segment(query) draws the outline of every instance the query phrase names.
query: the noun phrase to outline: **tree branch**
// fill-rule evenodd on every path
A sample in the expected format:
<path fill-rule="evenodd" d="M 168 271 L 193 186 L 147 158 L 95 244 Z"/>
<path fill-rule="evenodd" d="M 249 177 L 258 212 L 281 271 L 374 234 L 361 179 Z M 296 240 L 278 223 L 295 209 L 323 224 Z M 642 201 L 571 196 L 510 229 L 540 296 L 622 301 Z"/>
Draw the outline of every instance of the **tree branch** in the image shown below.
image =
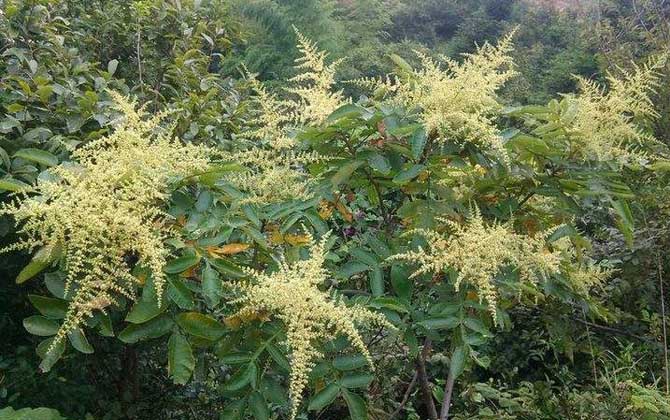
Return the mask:
<path fill-rule="evenodd" d="M 431 338 L 426 338 L 421 352 L 417 358 L 417 370 L 418 378 L 428 414 L 430 420 L 437 420 L 438 418 L 437 411 L 433 399 L 431 385 L 428 380 L 425 365 L 425 359 L 430 351 L 432 346 Z"/>

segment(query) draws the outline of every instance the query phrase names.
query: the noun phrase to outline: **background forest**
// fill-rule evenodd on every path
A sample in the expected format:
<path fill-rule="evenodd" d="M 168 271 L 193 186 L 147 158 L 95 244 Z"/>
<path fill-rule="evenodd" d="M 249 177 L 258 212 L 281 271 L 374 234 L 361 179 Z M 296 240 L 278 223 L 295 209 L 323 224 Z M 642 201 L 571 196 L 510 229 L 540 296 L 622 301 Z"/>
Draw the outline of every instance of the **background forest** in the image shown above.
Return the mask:
<path fill-rule="evenodd" d="M 670 385 L 667 336 L 669 271 L 670 157 L 670 4 L 664 0 L 114 0 L 0 0 L 0 419 L 394 419 L 670 419 Z"/>

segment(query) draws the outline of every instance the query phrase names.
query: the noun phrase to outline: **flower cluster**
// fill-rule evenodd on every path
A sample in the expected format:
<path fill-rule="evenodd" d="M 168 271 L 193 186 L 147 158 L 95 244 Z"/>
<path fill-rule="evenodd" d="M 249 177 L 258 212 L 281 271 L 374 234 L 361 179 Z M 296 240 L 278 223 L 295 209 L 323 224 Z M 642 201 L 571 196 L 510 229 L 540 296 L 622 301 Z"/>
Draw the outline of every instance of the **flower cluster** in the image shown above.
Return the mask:
<path fill-rule="evenodd" d="M 168 227 L 161 205 L 168 197 L 168 188 L 171 180 L 208 168 L 208 151 L 201 147 L 176 143 L 159 126 L 162 115 L 149 119 L 135 109 L 135 105 L 117 94 L 111 93 L 122 116 L 112 134 L 86 144 L 72 153 L 74 162 L 64 163 L 48 171 L 48 175 L 23 197 L 3 206 L 0 214 L 11 214 L 20 225 L 19 233 L 23 239 L 4 250 L 42 247 L 62 249 L 64 267 L 67 274 L 66 289 L 74 293 L 64 321 L 53 343 L 52 348 L 70 332 L 75 329 L 96 310 L 103 310 L 114 302 L 119 294 L 132 298 L 138 281 L 131 273 L 132 268 L 127 262 L 131 257 L 150 269 L 159 295 L 164 287 L 165 280 L 162 271 L 168 251 L 162 243 Z"/>
<path fill-rule="evenodd" d="M 318 341 L 330 340 L 339 335 L 347 336 L 353 347 L 364 355 L 372 367 L 372 359 L 357 329 L 357 324 L 368 323 L 393 328 L 383 316 L 372 312 L 360 306 L 347 306 L 344 302 L 319 288 L 327 279 L 328 273 L 324 266 L 327 236 L 317 243 L 309 234 L 311 258 L 291 263 L 281 262 L 277 270 L 269 273 L 254 270 L 247 268 L 247 272 L 254 283 L 239 285 L 245 296 L 239 300 L 244 305 L 238 314 L 243 318 L 257 312 L 267 312 L 275 316 L 285 324 L 287 329 L 287 344 L 291 351 L 290 393 L 292 400 L 292 409 L 291 418 L 295 418 L 309 374 L 321 352 L 316 347 Z"/>
<path fill-rule="evenodd" d="M 512 50 L 512 32 L 498 42 L 496 46 L 486 43 L 473 54 L 465 54 L 464 60 L 460 62 L 444 57 L 445 68 L 428 56 L 419 53 L 423 68 L 409 71 L 408 77 L 382 80 L 365 80 L 359 81 L 364 86 L 392 93 L 394 101 L 410 108 L 419 106 L 423 123 L 428 131 L 438 131 L 441 140 L 469 142 L 499 153 L 506 158 L 502 145 L 502 139 L 493 121 L 501 109 L 496 93 L 504 84 L 515 75 L 512 58 L 509 54 Z"/>
<path fill-rule="evenodd" d="M 637 163 L 645 159 L 644 153 L 636 149 L 656 142 L 653 135 L 646 133 L 638 123 L 647 118 L 657 117 L 650 95 L 657 84 L 658 76 L 657 69 L 663 65 L 665 57 L 642 67 L 635 67 L 634 72 L 623 72 L 621 79 L 608 75 L 609 90 L 597 83 L 583 78 L 579 78 L 581 90 L 579 95 L 570 98 L 574 108 L 563 119 L 568 125 L 568 131 L 577 141 L 577 153 L 585 159 L 603 161 L 615 161 L 621 164 Z"/>
<path fill-rule="evenodd" d="M 551 252 L 546 247 L 545 235 L 528 236 L 515 233 L 509 224 L 494 223 L 487 226 L 476 207 L 471 217 L 462 225 L 449 220 L 440 219 L 450 230 L 448 236 L 433 230 L 420 229 L 412 230 L 406 234 L 418 234 L 426 238 L 428 245 L 428 250 L 421 248 L 392 256 L 389 260 L 402 260 L 418 264 L 419 268 L 410 277 L 414 277 L 428 272 L 440 273 L 449 268 L 454 269 L 458 274 L 454 285 L 457 290 L 463 281 L 471 284 L 477 289 L 480 299 L 486 301 L 494 320 L 498 295 L 494 280 L 504 267 L 511 267 L 517 270 L 521 281 L 535 283 L 538 279 L 560 272 L 561 252 Z"/>
<path fill-rule="evenodd" d="M 250 194 L 246 201 L 269 203 L 280 201 L 311 198 L 310 188 L 311 184 L 303 169 L 307 165 L 325 159 L 315 153 L 301 153 L 294 150 L 298 147 L 293 134 L 308 125 L 320 125 L 336 109 L 346 102 L 341 91 L 333 92 L 335 72 L 338 62 L 326 64 L 327 53 L 317 49 L 316 45 L 296 30 L 298 41 L 298 47 L 302 55 L 296 61 L 295 69 L 300 73 L 288 81 L 293 85 L 285 90 L 295 98 L 283 100 L 271 93 L 259 82 L 252 78 L 251 82 L 256 96 L 253 101 L 256 110 L 257 127 L 245 132 L 247 136 L 257 141 L 251 148 L 225 155 L 224 158 L 246 165 L 251 171 L 228 175 L 227 180 L 240 189 Z"/>
<path fill-rule="evenodd" d="M 296 30 L 298 41 L 298 47 L 302 55 L 296 61 L 296 68 L 300 73 L 288 81 L 294 85 L 286 90 L 290 93 L 294 94 L 299 98 L 293 104 L 294 113 L 293 120 L 296 125 L 321 125 L 329 115 L 339 107 L 345 104 L 344 96 L 341 91 L 332 92 L 332 88 L 335 82 L 336 69 L 341 60 L 326 64 L 327 53 L 318 49 L 316 45 Z"/>

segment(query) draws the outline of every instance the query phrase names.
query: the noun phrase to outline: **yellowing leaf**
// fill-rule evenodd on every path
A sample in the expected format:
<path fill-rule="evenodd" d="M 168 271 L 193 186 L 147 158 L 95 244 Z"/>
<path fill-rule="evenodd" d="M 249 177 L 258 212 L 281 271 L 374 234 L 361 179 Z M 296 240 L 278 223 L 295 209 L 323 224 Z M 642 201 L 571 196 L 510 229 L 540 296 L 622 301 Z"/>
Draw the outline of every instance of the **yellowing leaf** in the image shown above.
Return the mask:
<path fill-rule="evenodd" d="M 353 220 L 353 213 L 342 203 L 338 201 L 336 204 L 336 207 L 338 211 L 343 218 L 346 222 L 351 223 Z"/>
<path fill-rule="evenodd" d="M 237 330 L 241 327 L 242 321 L 239 315 L 235 315 L 228 317 L 224 318 L 223 323 L 224 321 L 224 325 L 232 330 Z"/>
<path fill-rule="evenodd" d="M 308 244 L 310 241 L 310 237 L 304 234 L 300 235 L 292 234 L 286 234 L 283 238 L 285 242 L 293 246 L 302 245 Z"/>
<path fill-rule="evenodd" d="M 325 220 L 329 219 L 332 215 L 333 209 L 333 204 L 326 200 L 322 200 L 319 204 L 318 211 L 318 213 L 321 219 Z"/>
<path fill-rule="evenodd" d="M 225 255 L 231 255 L 246 251 L 251 245 L 244 243 L 230 243 L 232 244 L 227 244 L 220 247 L 216 247 L 212 246 L 206 248 L 209 254 L 215 257 L 219 257 Z"/>

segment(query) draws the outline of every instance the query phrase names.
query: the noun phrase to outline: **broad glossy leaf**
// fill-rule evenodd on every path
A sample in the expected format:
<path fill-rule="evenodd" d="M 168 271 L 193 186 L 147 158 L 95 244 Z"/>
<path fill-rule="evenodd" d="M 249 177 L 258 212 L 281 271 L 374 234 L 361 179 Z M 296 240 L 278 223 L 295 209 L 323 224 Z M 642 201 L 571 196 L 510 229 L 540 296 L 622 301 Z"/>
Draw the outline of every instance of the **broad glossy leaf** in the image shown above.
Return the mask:
<path fill-rule="evenodd" d="M 378 266 L 372 270 L 368 273 L 370 284 L 371 292 L 374 297 L 382 296 L 384 293 L 384 279 L 383 272 Z"/>
<path fill-rule="evenodd" d="M 54 166 L 58 164 L 58 158 L 52 154 L 46 151 L 40 149 L 30 148 L 25 148 L 17 151 L 14 155 L 14 157 L 18 157 L 41 165 L 48 166 Z"/>
<path fill-rule="evenodd" d="M 51 265 L 51 263 L 60 257 L 61 253 L 61 247 L 57 246 L 50 247 L 46 246 L 39 249 L 34 255 L 30 263 L 23 268 L 16 278 L 16 283 L 20 284 L 28 280 L 38 274 Z"/>
<path fill-rule="evenodd" d="M 249 397 L 249 408 L 253 415 L 256 420 L 268 420 L 270 417 L 270 410 L 266 401 L 262 394 L 255 390 Z"/>
<path fill-rule="evenodd" d="M 52 348 L 52 344 L 56 337 L 52 337 L 41 341 L 36 350 L 37 354 L 42 360 L 39 367 L 42 372 L 49 372 L 53 366 L 62 356 L 65 350 L 65 344 L 64 340 L 59 340 L 57 344 Z M 51 351 L 47 350 L 51 349 Z"/>
<path fill-rule="evenodd" d="M 47 297 L 36 295 L 28 295 L 28 298 L 34 307 L 43 315 L 49 318 L 56 319 L 60 319 L 64 318 L 67 310 L 67 302 L 60 299 Z"/>
<path fill-rule="evenodd" d="M 226 329 L 224 325 L 212 317 L 196 312 L 188 312 L 177 315 L 176 320 L 179 326 L 186 332 L 191 335 L 213 341 L 217 340 L 225 334 Z"/>
<path fill-rule="evenodd" d="M 374 378 L 374 376 L 370 374 L 352 374 L 350 375 L 344 375 L 339 381 L 342 386 L 346 388 L 362 388 L 366 387 L 371 383 Z"/>
<path fill-rule="evenodd" d="M 178 274 L 183 272 L 194 266 L 199 263 L 200 257 L 196 255 L 185 255 L 172 260 L 166 264 L 163 270 L 165 273 L 172 274 Z"/>
<path fill-rule="evenodd" d="M 321 410 L 326 407 L 330 404 L 336 399 L 340 392 L 340 385 L 332 383 L 328 385 L 317 393 L 310 401 L 308 407 L 308 411 L 317 411 Z"/>
<path fill-rule="evenodd" d="M 26 330 L 31 334 L 39 336 L 51 336 L 56 334 L 59 328 L 59 324 L 54 321 L 43 316 L 38 315 L 34 315 L 23 320 L 23 325 Z"/>
<path fill-rule="evenodd" d="M 452 329 L 460 325 L 460 319 L 456 317 L 446 317 L 444 318 L 436 318 L 428 319 L 418 322 L 417 324 L 422 326 L 429 330 Z"/>
<path fill-rule="evenodd" d="M 30 185 L 24 182 L 17 179 L 11 178 L 2 178 L 0 181 L 0 191 L 5 191 L 16 192 L 24 190 L 31 187 Z"/>
<path fill-rule="evenodd" d="M 332 363 L 334 368 L 338 370 L 343 371 L 353 370 L 367 365 L 368 363 L 366 358 L 362 355 L 352 355 L 348 356 L 340 356 L 335 358 Z"/>
<path fill-rule="evenodd" d="M 425 168 L 425 166 L 421 164 L 415 164 L 409 168 L 400 172 L 393 178 L 393 182 L 399 184 L 404 184 L 410 181 L 419 175 Z"/>
<path fill-rule="evenodd" d="M 134 324 L 140 324 L 148 321 L 154 318 L 160 314 L 165 310 L 165 305 L 162 305 L 159 309 L 157 300 L 154 299 L 146 301 L 141 300 L 137 301 L 124 320 Z"/>
<path fill-rule="evenodd" d="M 467 355 L 467 349 L 463 346 L 458 346 L 454 351 L 451 356 L 450 369 L 450 373 L 456 378 L 463 372 Z"/>
<path fill-rule="evenodd" d="M 367 406 L 365 401 L 362 397 L 347 390 L 343 390 L 343 395 L 349 410 L 350 415 L 352 420 L 368 420 L 367 411 Z"/>
<path fill-rule="evenodd" d="M 132 324 L 128 326 L 122 331 L 118 335 L 119 340 L 129 344 L 144 340 L 157 338 L 166 334 L 172 330 L 173 326 L 173 321 L 166 315 L 162 315 L 142 324 Z"/>
<path fill-rule="evenodd" d="M 195 367 L 195 359 L 189 342 L 184 336 L 177 332 L 174 332 L 171 336 L 168 343 L 168 371 L 175 384 L 186 384 L 190 378 Z"/>
<path fill-rule="evenodd" d="M 78 351 L 85 354 L 90 354 L 94 353 L 94 349 L 89 342 L 86 337 L 82 329 L 78 328 L 68 333 L 68 338 L 73 347 Z"/>
<path fill-rule="evenodd" d="M 348 163 L 342 166 L 331 179 L 331 182 L 334 189 L 338 189 L 338 186 L 350 178 L 354 171 L 364 164 L 364 162 L 357 160 Z"/>
<path fill-rule="evenodd" d="M 248 365 L 237 371 L 229 380 L 224 383 L 223 388 L 226 391 L 236 391 L 241 389 L 252 382 L 257 374 L 257 367 L 253 362 Z"/>
<path fill-rule="evenodd" d="M 202 292 L 206 302 L 209 307 L 215 307 L 221 300 L 222 282 L 218 272 L 208 264 L 203 267 L 202 276 Z"/>

